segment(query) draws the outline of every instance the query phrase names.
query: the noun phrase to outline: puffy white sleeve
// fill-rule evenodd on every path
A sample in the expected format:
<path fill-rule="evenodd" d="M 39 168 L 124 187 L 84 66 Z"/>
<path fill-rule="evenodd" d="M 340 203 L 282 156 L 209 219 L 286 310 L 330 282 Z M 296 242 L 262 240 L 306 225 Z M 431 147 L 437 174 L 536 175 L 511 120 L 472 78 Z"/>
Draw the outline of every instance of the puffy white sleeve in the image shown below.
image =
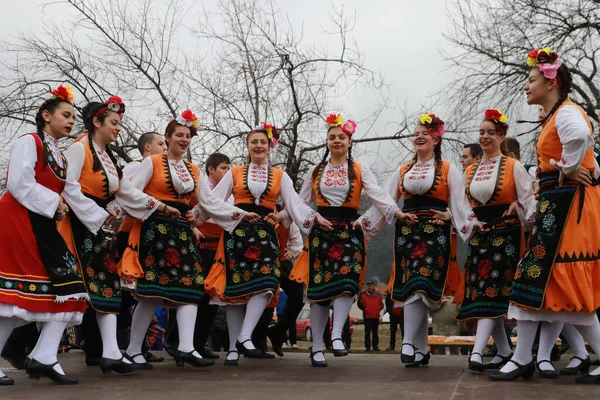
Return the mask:
<path fill-rule="evenodd" d="M 144 221 L 158 208 L 161 203 L 157 201 L 154 197 L 147 194 L 140 189 L 136 186 L 124 175 L 120 181 L 119 191 L 117 193 L 115 202 L 122 207 L 125 212 L 132 217 Z M 143 169 L 141 165 L 138 171 L 138 175 L 142 173 Z M 114 208 L 107 207 L 110 213 Z"/>
<path fill-rule="evenodd" d="M 291 219 L 297 224 L 299 228 L 304 234 L 308 234 L 312 228 L 316 219 L 316 211 L 311 208 L 307 204 L 296 192 L 292 181 L 288 174 L 284 172 L 281 182 L 281 191 L 280 195 L 286 207 L 285 210 Z"/>
<path fill-rule="evenodd" d="M 448 176 L 448 181 L 450 196 L 450 209 L 453 224 L 461 237 L 465 242 L 470 238 L 473 233 L 474 224 L 478 221 L 468 200 L 466 193 L 466 188 L 465 179 L 462 173 L 452 164 L 451 164 Z"/>
<path fill-rule="evenodd" d="M 129 180 L 133 187 L 138 190 L 143 191 L 146 186 L 152 177 L 153 171 L 152 161 L 149 157 L 140 163 L 131 163 L 125 166 L 123 170 L 123 176 L 122 180 Z M 107 205 L 107 210 L 113 215 L 119 217 L 124 216 L 126 208 L 130 208 L 125 204 L 124 198 L 117 193 L 116 199 Z M 161 204 L 157 202 L 155 203 L 156 208 L 152 209 L 144 219 L 147 219 Z"/>
<path fill-rule="evenodd" d="M 312 183 L 313 182 L 312 175 L 314 170 L 317 166 L 312 166 L 307 172 L 304 176 L 303 183 L 300 193 L 298 195 L 306 204 L 310 204 L 313 198 Z M 286 208 L 281 213 L 283 218 L 283 222 L 284 226 L 289 227 L 292 223 L 292 219 Z"/>
<path fill-rule="evenodd" d="M 394 218 L 395 213 L 398 209 L 397 200 L 391 197 L 391 195 L 384 189 L 379 186 L 372 171 L 367 166 L 361 166 L 362 179 L 363 183 L 363 190 L 373 205 L 378 209 L 381 214 L 385 216 L 385 221 L 389 224 L 393 224 L 395 216 Z M 397 179 L 395 188 L 397 188 Z M 399 176 L 398 172 L 397 176 Z"/>
<path fill-rule="evenodd" d="M 298 227 L 295 223 L 292 223 L 290 227 L 290 232 L 288 241 L 286 249 L 293 253 L 293 258 L 297 257 L 301 253 L 303 246 L 302 236 Z"/>
<path fill-rule="evenodd" d="M 386 222 L 392 224 L 395 220 L 394 216 L 395 210 L 391 215 L 391 220 L 388 222 L 386 216 L 373 204 L 358 220 L 367 240 L 371 239 L 382 229 Z M 399 190 L 400 170 L 400 166 L 386 182 L 384 190 L 397 205 L 400 201 L 399 209 L 403 206 L 403 199 Z"/>
<path fill-rule="evenodd" d="M 588 151 L 594 144 L 594 140 L 592 136 L 588 125 L 579 108 L 574 105 L 565 105 L 559 110 L 555 120 L 556 127 L 559 138 L 563 146 L 561 160 L 558 161 L 551 159 L 550 163 L 566 174 L 570 173 L 577 169 Z"/>
<path fill-rule="evenodd" d="M 534 180 L 521 163 L 517 161 L 514 166 L 514 171 L 513 173 L 518 200 L 517 205 L 517 213 L 524 229 L 529 230 L 535 222 L 535 218 L 537 202 L 534 197 L 533 184 Z"/>
<path fill-rule="evenodd" d="M 84 163 L 85 155 L 85 149 L 83 143 L 77 142 L 71 145 L 64 153 L 68 162 L 66 186 L 62 194 L 65 201 L 69 206 L 71 212 L 73 212 L 76 216 L 86 227 L 91 232 L 95 234 L 99 231 L 109 214 L 105 210 L 83 194 L 79 182 Z"/>
<path fill-rule="evenodd" d="M 229 196 L 223 198 L 217 195 L 217 189 L 221 183 L 228 184 L 223 181 L 227 175 L 227 173 L 219 184 L 211 191 L 208 185 L 208 180 L 202 173 L 198 180 L 199 181 L 197 194 L 198 198 L 198 204 L 193 211 L 196 218 L 196 224 L 200 225 L 212 218 L 215 223 L 219 225 L 225 230 L 231 233 L 243 219 L 247 212 L 231 204 L 226 200 Z M 228 171 L 231 180 L 231 175 Z"/>
<path fill-rule="evenodd" d="M 19 203 L 32 212 L 42 215 L 48 218 L 53 218 L 58 207 L 60 195 L 36 182 L 34 169 L 37 161 L 37 152 L 35 138 L 31 135 L 24 135 L 16 140 L 11 149 L 8 170 L 7 185 L 7 189 L 15 198 Z"/>

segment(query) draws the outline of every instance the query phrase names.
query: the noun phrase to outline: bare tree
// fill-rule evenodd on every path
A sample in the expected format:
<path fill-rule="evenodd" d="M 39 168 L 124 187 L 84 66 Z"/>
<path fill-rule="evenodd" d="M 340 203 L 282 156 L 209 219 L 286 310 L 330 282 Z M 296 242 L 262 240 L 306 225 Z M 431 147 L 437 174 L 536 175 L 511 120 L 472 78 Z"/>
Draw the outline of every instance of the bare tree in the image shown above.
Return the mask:
<path fill-rule="evenodd" d="M 445 35 L 447 40 L 457 48 L 458 52 L 448 51 L 444 54 L 460 77 L 446 88 L 444 94 L 456 119 L 464 121 L 474 121 L 474 117 L 479 117 L 485 108 L 493 107 L 500 108 L 514 117 L 523 114 L 524 99 L 522 90 L 528 71 L 526 64 L 527 53 L 534 48 L 550 46 L 568 66 L 574 75 L 572 99 L 584 108 L 590 117 L 597 121 L 599 116 L 593 110 L 600 108 L 600 80 L 597 75 L 600 50 L 600 0 L 453 0 L 450 6 L 450 28 Z M 530 150 L 535 139 L 533 136 L 528 143 Z"/>

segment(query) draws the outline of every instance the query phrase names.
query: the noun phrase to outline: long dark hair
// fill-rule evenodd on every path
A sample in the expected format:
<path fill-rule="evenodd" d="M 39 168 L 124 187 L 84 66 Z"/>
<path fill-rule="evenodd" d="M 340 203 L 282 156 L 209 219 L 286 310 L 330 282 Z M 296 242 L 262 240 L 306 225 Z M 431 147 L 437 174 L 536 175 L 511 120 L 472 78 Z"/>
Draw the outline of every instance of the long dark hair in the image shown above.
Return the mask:
<path fill-rule="evenodd" d="M 434 147 L 435 173 L 437 174 L 441 171 L 442 163 L 442 137 L 438 137 L 439 141 Z M 405 174 L 409 172 L 418 160 L 418 155 L 416 151 L 412 158 L 406 171 L 402 174 L 401 179 L 402 180 Z M 421 125 L 426 127 L 426 125 Z"/>
<path fill-rule="evenodd" d="M 92 120 L 97 117 L 100 123 L 103 124 L 110 111 L 106 110 L 98 115 L 95 114 L 105 106 L 105 104 L 98 102 L 92 102 L 86 105 L 82 111 L 84 126 L 88 133 L 88 142 L 93 158 L 93 171 L 96 172 L 102 169 L 102 165 L 93 145 L 93 137 L 95 133 L 95 127 Z M 122 177 L 122 169 L 118 166 L 117 161 L 110 148 L 110 145 L 106 145 L 105 151 L 109 156 L 117 171 L 120 180 Z"/>
<path fill-rule="evenodd" d="M 43 117 L 43 112 L 46 111 L 53 115 L 62 102 L 63 103 L 72 104 L 68 101 L 62 99 L 58 97 L 54 97 L 43 102 L 38 111 L 35 117 L 36 129 L 37 127 L 36 133 L 43 145 L 43 160 L 44 166 L 47 165 L 49 153 L 48 154 L 47 146 L 45 146 L 44 134 L 44 130 L 46 122 Z"/>
<path fill-rule="evenodd" d="M 348 160 L 347 158 L 348 166 L 348 178 L 351 180 L 355 180 L 357 177 L 354 168 L 354 161 L 352 155 L 352 140 L 350 136 L 349 137 L 350 141 L 350 145 L 348 149 Z M 312 180 L 314 181 L 317 177 L 322 169 L 324 168 L 328 161 L 329 152 L 329 148 L 326 146 L 325 154 L 320 162 L 315 167 L 312 174 Z M 330 127 L 327 132 L 328 132 L 335 127 Z"/>

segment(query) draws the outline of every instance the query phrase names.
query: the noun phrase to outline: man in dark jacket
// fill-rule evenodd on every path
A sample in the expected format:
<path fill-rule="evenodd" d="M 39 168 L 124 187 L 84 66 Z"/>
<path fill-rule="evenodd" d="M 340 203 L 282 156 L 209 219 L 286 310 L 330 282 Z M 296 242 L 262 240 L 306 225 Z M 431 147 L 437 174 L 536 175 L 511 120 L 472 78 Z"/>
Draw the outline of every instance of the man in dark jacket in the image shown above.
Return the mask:
<path fill-rule="evenodd" d="M 361 294 L 358 304 L 359 308 L 363 310 L 365 330 L 365 347 L 367 351 L 371 351 L 371 342 L 375 351 L 380 351 L 379 346 L 378 330 L 380 313 L 384 306 L 381 295 L 376 291 L 373 281 L 367 281 L 367 290 Z M 372 343 L 371 341 L 371 334 L 372 336 Z"/>

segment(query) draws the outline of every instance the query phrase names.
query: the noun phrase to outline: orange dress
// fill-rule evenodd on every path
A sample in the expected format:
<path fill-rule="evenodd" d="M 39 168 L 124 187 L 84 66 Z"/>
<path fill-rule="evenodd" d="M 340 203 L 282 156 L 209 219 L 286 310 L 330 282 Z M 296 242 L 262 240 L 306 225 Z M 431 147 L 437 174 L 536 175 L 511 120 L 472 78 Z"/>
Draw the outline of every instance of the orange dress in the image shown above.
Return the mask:
<path fill-rule="evenodd" d="M 554 160 L 561 160 L 559 164 L 565 162 L 563 155 L 564 150 L 557 127 L 557 118 L 564 106 L 577 107 L 587 124 L 591 136 L 592 130 L 585 111 L 569 101 L 565 101 L 549 120 L 542 131 L 537 144 L 538 176 L 540 187 L 535 226 L 526 252 L 515 273 L 511 298 L 513 304 L 522 308 L 558 312 L 573 312 L 592 313 L 600 307 L 600 215 L 600 188 L 596 186 L 583 186 L 566 179 L 562 186 L 558 185 L 559 171 Z M 589 147 L 581 159 L 581 166 L 592 172 L 595 170 L 593 148 Z"/>

